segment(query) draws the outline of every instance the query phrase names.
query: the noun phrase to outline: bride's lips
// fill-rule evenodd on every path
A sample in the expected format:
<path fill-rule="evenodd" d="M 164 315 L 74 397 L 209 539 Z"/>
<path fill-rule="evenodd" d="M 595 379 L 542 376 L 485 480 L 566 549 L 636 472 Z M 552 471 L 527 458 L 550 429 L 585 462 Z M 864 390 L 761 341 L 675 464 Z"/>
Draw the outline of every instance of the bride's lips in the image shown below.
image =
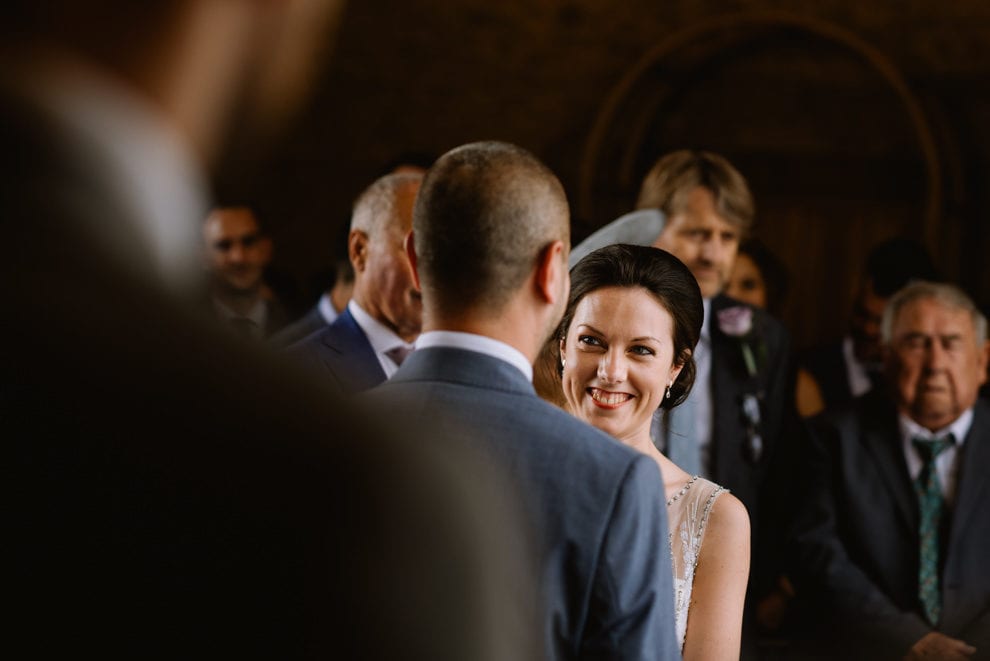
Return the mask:
<path fill-rule="evenodd" d="M 632 399 L 633 395 L 626 393 L 606 391 L 598 388 L 588 387 L 586 391 L 595 405 L 601 408 L 610 409 L 616 409 Z"/>

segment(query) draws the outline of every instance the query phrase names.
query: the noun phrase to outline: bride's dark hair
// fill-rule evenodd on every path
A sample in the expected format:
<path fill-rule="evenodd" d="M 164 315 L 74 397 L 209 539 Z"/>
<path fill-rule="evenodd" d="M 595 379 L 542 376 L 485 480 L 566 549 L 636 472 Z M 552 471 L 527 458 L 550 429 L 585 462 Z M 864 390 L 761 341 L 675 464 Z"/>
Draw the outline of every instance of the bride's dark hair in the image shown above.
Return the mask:
<path fill-rule="evenodd" d="M 670 409 L 683 402 L 689 394 L 695 380 L 696 368 L 692 353 L 699 339 L 704 316 L 701 292 L 694 276 L 682 262 L 670 253 L 657 248 L 624 244 L 615 244 L 596 250 L 579 261 L 571 270 L 571 289 L 566 309 L 554 337 L 558 340 L 564 339 L 573 318 L 575 308 L 584 297 L 595 290 L 610 287 L 641 287 L 647 290 L 671 316 L 673 323 L 674 362 L 683 369 L 671 388 L 670 397 L 662 400 L 660 408 Z M 551 342 L 556 364 L 560 370 L 559 342 Z"/>

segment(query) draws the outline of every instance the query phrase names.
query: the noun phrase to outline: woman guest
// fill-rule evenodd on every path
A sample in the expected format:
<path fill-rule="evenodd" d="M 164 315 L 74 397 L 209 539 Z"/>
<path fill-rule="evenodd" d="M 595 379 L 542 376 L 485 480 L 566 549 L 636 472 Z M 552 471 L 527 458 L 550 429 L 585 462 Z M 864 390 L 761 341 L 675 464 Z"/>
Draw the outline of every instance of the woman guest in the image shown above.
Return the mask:
<path fill-rule="evenodd" d="M 656 248 L 614 244 L 589 254 L 572 269 L 570 298 L 558 332 L 559 361 L 565 405 L 570 412 L 656 460 L 665 481 L 675 588 L 676 622 L 684 659 L 738 659 L 750 550 L 748 514 L 741 502 L 721 487 L 698 476 L 689 475 L 659 452 L 650 439 L 650 424 L 658 407 L 668 411 L 687 398 L 694 379 L 695 367 L 691 352 L 698 341 L 703 319 L 702 297 L 695 277 L 676 257 Z"/>

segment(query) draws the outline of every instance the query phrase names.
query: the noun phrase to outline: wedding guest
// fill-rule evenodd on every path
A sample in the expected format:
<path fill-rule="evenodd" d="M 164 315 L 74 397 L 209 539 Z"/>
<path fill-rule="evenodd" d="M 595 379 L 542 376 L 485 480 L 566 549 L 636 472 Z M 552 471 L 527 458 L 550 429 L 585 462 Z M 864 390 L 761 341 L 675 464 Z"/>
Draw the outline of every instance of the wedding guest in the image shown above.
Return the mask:
<path fill-rule="evenodd" d="M 786 267 L 765 245 L 753 238 L 741 243 L 726 290 L 727 295 L 761 309 L 767 310 L 779 319 L 784 305 L 788 278 Z M 810 417 L 819 413 L 824 409 L 824 400 L 817 382 L 806 369 L 798 369 L 796 373 L 795 392 L 795 402 L 798 414 L 804 417 Z"/>
<path fill-rule="evenodd" d="M 927 250 L 915 241 L 904 237 L 897 237 L 880 243 L 871 250 L 866 260 L 859 280 L 846 334 L 838 340 L 804 352 L 799 359 L 801 366 L 810 374 L 822 395 L 825 407 L 832 407 L 849 402 L 873 388 L 875 384 L 882 382 L 882 362 L 881 321 L 886 304 L 892 295 L 913 280 L 938 281 L 938 274 Z"/>
<path fill-rule="evenodd" d="M 349 259 L 345 257 L 336 260 L 332 286 L 324 291 L 314 307 L 307 313 L 272 336 L 271 344 L 278 348 L 284 348 L 330 325 L 343 312 L 353 293 L 354 283 L 354 271 Z"/>
<path fill-rule="evenodd" d="M 415 287 L 404 243 L 412 228 L 413 207 L 422 179 L 422 173 L 388 174 L 372 183 L 358 198 L 354 205 L 348 243 L 349 257 L 356 277 L 351 299 L 342 313 L 333 323 L 290 346 L 287 351 L 301 362 L 310 366 L 340 392 L 353 393 L 373 387 L 391 377 L 411 350 L 422 325 L 422 306 L 420 293 Z"/>
<path fill-rule="evenodd" d="M 284 308 L 265 285 L 264 274 L 272 256 L 272 243 L 270 237 L 263 233 L 256 216 L 248 207 L 221 207 L 213 210 L 203 223 L 204 252 L 210 281 L 211 304 L 218 319 L 242 336 L 260 339 L 267 337 L 284 326 L 288 318 Z"/>
<path fill-rule="evenodd" d="M 531 153 L 507 143 L 483 142 L 459 147 L 442 155 L 426 175 L 414 210 L 414 239 L 406 244 L 423 297 L 424 330 L 416 349 L 391 379 L 370 393 L 369 403 L 411 429 L 426 422 L 457 427 L 495 462 L 508 466 L 539 540 L 537 557 L 543 609 L 540 618 L 546 659 L 679 659 L 674 629 L 672 581 L 663 488 L 655 462 L 539 398 L 532 387 L 532 362 L 560 320 L 568 292 L 569 211 L 564 190 L 555 176 Z"/>
<path fill-rule="evenodd" d="M 570 296 L 557 335 L 560 372 L 566 407 L 571 413 L 657 461 L 663 477 L 670 529 L 677 633 L 684 659 L 739 659 L 743 611 L 749 567 L 749 521 L 745 507 L 724 488 L 700 476 L 687 473 L 660 452 L 651 441 L 650 428 L 655 410 L 669 411 L 687 399 L 696 373 L 692 353 L 700 334 L 703 317 L 701 293 L 693 275 L 676 257 L 656 248 L 614 244 L 591 253 L 572 268 Z"/>
<path fill-rule="evenodd" d="M 781 323 L 761 310 L 746 305 L 723 294 L 741 241 L 748 235 L 754 219 L 754 203 L 746 180 L 724 157 L 710 152 L 683 150 L 664 155 L 645 176 L 636 205 L 639 211 L 658 213 L 666 220 L 652 244 L 677 256 L 694 274 L 701 290 L 705 312 L 700 338 L 693 355 L 698 368 L 695 384 L 687 400 L 668 415 L 656 417 L 652 433 L 656 446 L 685 471 L 711 479 L 727 488 L 746 505 L 751 519 L 753 548 L 749 598 L 760 600 L 776 592 L 781 571 L 779 530 L 780 480 L 785 479 L 784 454 L 796 423 L 789 335 Z"/>
<path fill-rule="evenodd" d="M 987 379 L 987 321 L 964 292 L 951 285 L 915 281 L 891 297 L 882 315 L 883 385 L 812 421 L 813 443 L 801 475 L 808 494 L 796 534 L 799 596 L 813 607 L 809 620 L 817 627 L 816 651 L 853 658 L 957 659 L 990 657 L 990 516 L 990 491 L 986 487 L 990 457 L 990 406 L 976 396 L 979 388 Z"/>

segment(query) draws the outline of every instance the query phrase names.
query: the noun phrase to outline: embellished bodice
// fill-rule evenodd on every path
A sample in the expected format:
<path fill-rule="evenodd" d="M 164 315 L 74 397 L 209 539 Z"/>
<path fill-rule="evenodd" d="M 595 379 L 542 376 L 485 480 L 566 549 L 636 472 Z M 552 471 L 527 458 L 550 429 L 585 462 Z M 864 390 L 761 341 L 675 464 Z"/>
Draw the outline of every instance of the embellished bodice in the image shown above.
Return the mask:
<path fill-rule="evenodd" d="M 695 570 L 710 512 L 717 497 L 728 490 L 699 476 L 693 476 L 680 491 L 666 502 L 670 532 L 670 544 L 674 583 L 676 629 L 680 646 L 683 651 Z"/>

